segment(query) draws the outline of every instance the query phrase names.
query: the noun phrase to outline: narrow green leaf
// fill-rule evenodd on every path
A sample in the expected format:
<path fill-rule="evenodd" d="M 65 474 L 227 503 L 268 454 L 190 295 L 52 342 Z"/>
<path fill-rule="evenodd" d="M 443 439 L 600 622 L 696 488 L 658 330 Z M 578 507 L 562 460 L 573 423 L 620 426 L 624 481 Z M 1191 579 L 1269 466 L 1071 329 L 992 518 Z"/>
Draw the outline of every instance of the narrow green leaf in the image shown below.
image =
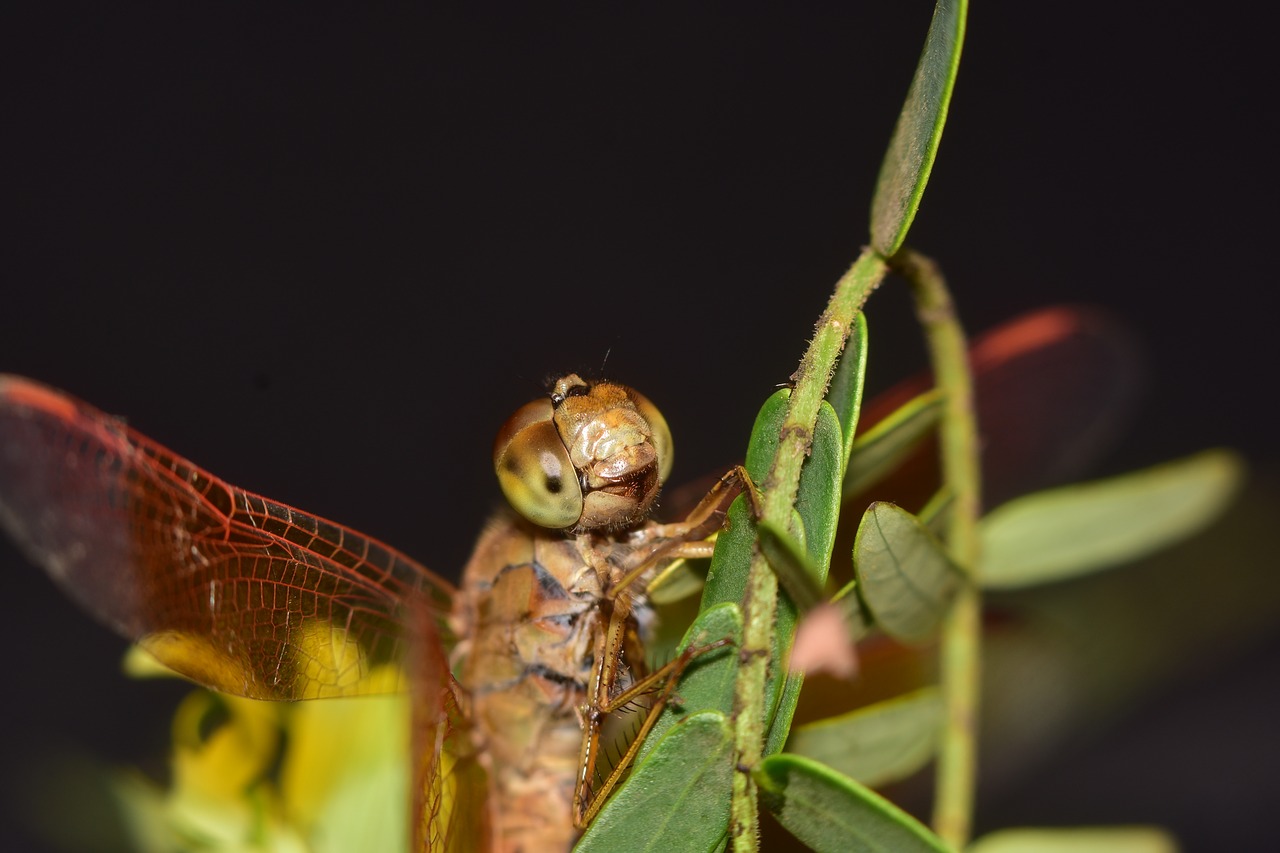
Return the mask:
<path fill-rule="evenodd" d="M 868 349 L 866 314 L 859 312 L 855 319 L 854 326 L 835 369 L 827 394 L 827 399 L 838 417 L 841 426 L 843 450 L 841 471 L 847 470 L 858 421 L 863 395 Z"/>
<path fill-rule="evenodd" d="M 816 586 L 821 591 L 826 581 L 839 518 L 843 444 L 839 420 L 832 406 L 825 401 L 820 405 L 809 455 L 802 468 L 796 503 L 803 531 L 803 539 Z M 773 661 L 766 688 L 769 705 L 766 744 L 780 745 L 785 742 L 798 700 L 802 677 L 784 672 L 782 664 L 788 658 L 799 619 L 799 604 L 789 596 L 780 596 L 775 623 Z"/>
<path fill-rule="evenodd" d="M 933 494 L 917 516 L 930 532 L 941 540 L 944 538 L 950 522 L 955 503 L 953 490 L 944 485 Z"/>
<path fill-rule="evenodd" d="M 784 422 L 791 392 L 789 388 L 782 388 L 771 395 L 762 406 L 753 425 L 744 464 L 752 478 L 758 483 L 762 483 L 770 470 L 778 447 L 780 430 Z"/>
<path fill-rule="evenodd" d="M 818 571 L 818 585 L 825 582 L 839 519 L 843 455 L 843 443 L 841 425 L 837 415 L 830 403 L 824 401 L 820 406 L 809 453 L 802 469 L 796 500 L 796 510 L 800 515 L 804 525 L 805 541 L 811 562 Z"/>
<path fill-rule="evenodd" d="M 770 722 L 762 755 L 768 756 L 780 753 L 785 746 L 804 681 L 803 674 L 788 672 L 776 699 L 766 716 Z"/>
<path fill-rule="evenodd" d="M 1226 450 L 1208 450 L 1180 460 L 1114 478 L 1041 492 L 1009 502 L 988 515 L 981 523 L 982 544 L 981 583 L 988 588 L 1014 588 L 1061 580 L 1127 562 L 1184 539 L 1204 528 L 1226 509 L 1243 480 L 1244 467 L 1238 455 Z"/>
<path fill-rule="evenodd" d="M 822 590 L 817 581 L 818 569 L 813 566 L 802 544 L 788 533 L 763 520 L 758 526 L 758 530 L 761 549 L 783 587 L 802 612 L 806 611 L 817 605 L 823 598 Z"/>
<path fill-rule="evenodd" d="M 821 591 L 829 566 L 839 515 L 840 488 L 844 458 L 844 438 L 839 416 L 828 402 L 820 407 L 809 454 L 801 473 L 795 510 L 800 522 L 793 538 L 803 542 L 817 588 Z M 723 602 L 738 602 L 744 597 L 757 530 L 745 498 L 739 498 L 731 505 L 727 519 L 727 529 L 720 534 L 707 577 L 702 600 L 703 610 Z M 766 689 L 766 751 L 777 751 L 785 741 L 798 699 L 803 678 L 785 672 L 781 664 L 787 657 L 798 620 L 798 607 L 789 596 L 780 596 L 776 616 L 770 673 Z M 758 482 L 763 482 L 773 463 L 790 396 L 790 389 L 781 389 L 765 401 L 753 427 L 745 462 L 748 472 Z M 846 401 L 844 405 L 851 418 L 855 408 Z"/>
<path fill-rule="evenodd" d="M 866 509 L 855 540 L 854 563 L 858 594 L 870 612 L 876 625 L 891 636 L 904 642 L 921 643 L 933 637 L 962 578 L 938 541 L 912 514 L 890 503 L 876 502 Z"/>
<path fill-rule="evenodd" d="M 922 54 L 879 173 L 871 214 L 871 245 L 885 257 L 893 255 L 902 245 L 915 215 L 933 164 L 944 125 L 958 67 L 964 34 L 967 0 L 938 0 Z"/>
<path fill-rule="evenodd" d="M 797 493 L 796 506 L 804 524 L 804 537 L 813 565 L 823 568 L 823 581 L 833 545 L 839 513 L 839 489 L 843 442 L 839 417 L 829 403 L 824 402 L 820 407 L 809 454 L 803 469 Z M 773 462 L 790 395 L 789 389 L 779 389 L 764 403 L 753 426 L 745 463 L 748 472 L 757 483 L 763 483 Z M 739 600 L 739 595 L 717 600 Z"/>
<path fill-rule="evenodd" d="M 831 603 L 840 608 L 848 628 L 850 637 L 856 642 L 867 634 L 871 627 L 871 618 L 857 592 L 857 580 L 848 583 L 831 598 Z"/>
<path fill-rule="evenodd" d="M 739 497 L 731 505 L 726 518 L 726 528 L 719 535 L 704 587 L 701 606 L 705 609 L 722 602 L 740 602 L 744 596 L 756 534 L 754 521 L 745 497 Z M 744 464 L 749 474 L 756 483 L 762 483 L 767 475 L 777 450 L 779 433 L 785 418 L 790 390 L 783 388 L 771 395 L 762 406 L 753 425 Z"/>
<path fill-rule="evenodd" d="M 853 445 L 844 481 L 843 491 L 845 498 L 861 493 L 897 468 L 918 443 L 936 427 L 940 417 L 943 399 L 940 391 L 933 389 L 912 399 L 858 438 Z"/>
<path fill-rule="evenodd" d="M 674 561 L 660 572 L 650 584 L 647 590 L 648 599 L 656 605 L 664 605 L 676 602 L 701 592 L 704 585 L 704 578 L 700 573 L 693 570 L 689 560 L 682 559 Z"/>
<path fill-rule="evenodd" d="M 749 502 L 744 496 L 738 496 L 730 506 L 726 516 L 726 526 L 718 535 L 715 548 L 702 592 L 701 609 L 707 609 L 719 603 L 740 601 L 743 596 L 756 536 L 756 529 Z"/>
<path fill-rule="evenodd" d="M 942 701 L 936 688 L 925 688 L 896 698 L 867 706 L 848 713 L 796 727 L 787 743 L 787 751 L 821 761 L 837 771 L 868 786 L 875 787 L 908 777 L 923 767 L 935 754 L 942 717 Z"/>
<path fill-rule="evenodd" d="M 919 822 L 867 788 L 819 763 L 803 757 L 784 753 L 766 758 L 753 774 L 760 788 L 762 802 L 790 832 L 815 851 L 837 853 L 890 853 L 945 852 L 948 848 Z"/>
<path fill-rule="evenodd" d="M 731 729 L 723 713 L 706 711 L 688 716 L 668 732 L 633 773 L 624 790 L 610 799 L 574 849 L 580 853 L 614 853 L 619 850 L 667 852 L 673 850 L 708 851 L 716 849 L 727 832 L 733 772 Z"/>
<path fill-rule="evenodd" d="M 967 847 L 968 853 L 1177 853 L 1178 845 L 1169 833 L 1157 827 L 1137 826 L 1119 827 L 1090 827 L 1059 829 L 1045 829 L 1037 828 L 1002 830 L 985 836 Z"/>

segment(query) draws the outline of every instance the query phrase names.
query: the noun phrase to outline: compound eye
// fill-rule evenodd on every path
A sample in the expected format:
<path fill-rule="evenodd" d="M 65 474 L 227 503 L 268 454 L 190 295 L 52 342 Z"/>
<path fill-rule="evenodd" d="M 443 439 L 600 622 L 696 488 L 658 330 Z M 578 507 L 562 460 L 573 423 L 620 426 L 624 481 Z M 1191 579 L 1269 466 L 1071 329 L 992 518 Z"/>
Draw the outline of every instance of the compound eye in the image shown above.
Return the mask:
<path fill-rule="evenodd" d="M 527 519 L 540 526 L 556 529 L 571 527 L 578 522 L 583 510 L 583 497 L 576 472 L 552 419 L 552 406 L 549 400 L 543 399 L 526 405 L 516 412 L 500 430 L 494 449 L 494 464 L 503 493 L 514 509 Z"/>
<path fill-rule="evenodd" d="M 637 410 L 649 424 L 652 434 L 651 440 L 658 455 L 659 483 L 666 483 L 673 466 L 673 443 L 670 431 L 664 417 L 653 403 L 646 397 L 633 389 L 628 389 Z"/>

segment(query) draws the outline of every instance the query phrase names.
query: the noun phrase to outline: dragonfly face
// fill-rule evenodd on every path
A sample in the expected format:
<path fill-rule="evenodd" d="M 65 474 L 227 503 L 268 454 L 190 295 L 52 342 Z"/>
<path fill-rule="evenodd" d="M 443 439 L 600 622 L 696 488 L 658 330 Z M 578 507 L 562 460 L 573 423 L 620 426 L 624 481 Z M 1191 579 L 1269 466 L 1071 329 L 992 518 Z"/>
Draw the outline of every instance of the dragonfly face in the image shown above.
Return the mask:
<path fill-rule="evenodd" d="M 556 380 L 549 396 L 525 405 L 503 425 L 495 442 L 494 461 L 499 481 L 510 504 L 522 515 L 541 527 L 576 531 L 625 528 L 646 518 L 672 466 L 672 440 L 665 420 L 651 401 L 632 389 L 610 382 L 588 383 L 574 373 Z"/>

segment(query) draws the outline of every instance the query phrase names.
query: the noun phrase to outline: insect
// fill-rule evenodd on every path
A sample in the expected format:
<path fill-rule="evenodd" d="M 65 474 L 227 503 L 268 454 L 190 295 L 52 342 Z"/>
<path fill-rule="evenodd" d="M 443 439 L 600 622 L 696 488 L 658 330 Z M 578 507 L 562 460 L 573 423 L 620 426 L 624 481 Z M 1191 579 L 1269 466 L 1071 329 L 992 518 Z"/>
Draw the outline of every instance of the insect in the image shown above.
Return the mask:
<path fill-rule="evenodd" d="M 500 484 L 517 513 L 502 513 L 482 534 L 457 590 L 412 559 L 359 533 L 229 485 L 94 408 L 26 379 L 0 377 L 0 523 L 75 600 L 177 672 L 215 690 L 255 699 L 290 700 L 356 695 L 382 688 L 366 678 L 382 663 L 420 662 L 415 690 L 418 739 L 423 749 L 420 833 L 432 849 L 567 850 L 616 782 L 629 756 L 596 788 L 603 722 L 611 712 L 649 703 L 634 744 L 654 720 L 666 685 L 697 652 L 687 652 L 651 673 L 645 670 L 646 581 L 658 568 L 676 558 L 711 554 L 706 539 L 722 525 L 724 506 L 747 485 L 741 468 L 728 472 L 683 521 L 662 525 L 647 518 L 671 465 L 671 437 L 664 418 L 647 398 L 622 385 L 585 381 L 573 373 L 555 381 L 548 396 L 520 408 L 497 435 L 494 460 Z M 439 754 L 446 742 L 487 776 L 487 791 L 471 781 L 458 795 L 485 801 L 487 808 L 452 809 L 443 828 L 431 822 L 439 813 Z"/>
<path fill-rule="evenodd" d="M 622 386 L 568 375 L 557 380 L 547 397 L 522 407 L 501 430 L 494 451 L 499 482 L 518 513 L 502 514 L 484 530 L 458 590 L 407 556 L 357 532 L 231 486 L 94 408 L 27 379 L 0 377 L 0 524 L 77 602 L 183 674 L 215 690 L 258 699 L 304 699 L 355 695 L 381 688 L 366 677 L 384 663 L 402 663 L 402 682 L 414 699 L 419 836 L 429 849 L 567 850 L 617 780 L 617 773 L 597 775 L 604 717 L 639 704 L 642 729 L 692 655 L 686 654 L 649 673 L 643 655 L 649 614 L 644 589 L 655 569 L 678 557 L 705 556 L 729 500 L 748 486 L 739 468 L 720 478 L 682 521 L 659 525 L 648 514 L 670 469 L 671 436 L 662 417 L 646 398 Z M 1015 479 L 1045 484 L 1064 473 L 1037 460 L 1088 456 L 1113 418 L 1104 414 L 1133 390 L 1129 354 L 1114 324 L 1089 311 L 1059 308 L 1034 314 L 977 340 L 973 352 L 989 482 L 998 497 L 1010 492 Z M 914 392 L 911 385 L 868 407 L 863 423 L 872 423 Z M 887 483 L 888 497 L 910 506 L 912 496 Z M 440 791 L 446 771 L 453 789 L 447 798 Z"/>

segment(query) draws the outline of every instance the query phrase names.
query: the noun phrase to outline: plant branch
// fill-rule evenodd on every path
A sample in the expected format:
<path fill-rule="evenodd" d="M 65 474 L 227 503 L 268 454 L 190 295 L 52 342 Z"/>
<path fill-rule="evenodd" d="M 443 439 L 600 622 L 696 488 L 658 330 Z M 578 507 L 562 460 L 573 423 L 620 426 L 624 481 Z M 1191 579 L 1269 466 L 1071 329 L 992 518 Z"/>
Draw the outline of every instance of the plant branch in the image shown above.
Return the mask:
<path fill-rule="evenodd" d="M 866 248 L 838 283 L 825 311 L 818 320 L 813 339 L 792 378 L 793 388 L 773 465 L 761 486 L 762 498 L 761 518 L 783 529 L 790 529 L 802 466 L 808 454 L 819 409 L 838 358 L 851 331 L 855 317 L 888 270 L 884 258 Z M 777 579 L 756 545 L 743 603 L 744 632 L 739 676 L 735 686 L 734 721 L 738 768 L 753 769 L 762 759 L 766 717 L 765 697 L 776 616 L 778 590 Z M 757 849 L 758 823 L 755 784 L 748 772 L 738 772 L 734 780 L 731 833 L 735 853 L 745 853 Z"/>
<path fill-rule="evenodd" d="M 940 429 L 943 481 L 955 498 L 946 538 L 951 556 L 970 578 L 953 603 L 943 627 L 941 654 L 942 685 L 947 708 L 937 769 L 937 787 L 933 818 L 934 830 L 957 850 L 964 847 L 970 834 L 976 779 L 976 732 L 980 675 L 981 599 L 976 577 L 980 546 L 977 524 L 980 511 L 980 472 L 972 380 L 965 338 L 942 274 L 933 260 L 905 248 L 891 259 L 891 265 L 910 282 L 919 320 L 924 328 L 937 387 L 943 392 L 945 401 Z"/>

